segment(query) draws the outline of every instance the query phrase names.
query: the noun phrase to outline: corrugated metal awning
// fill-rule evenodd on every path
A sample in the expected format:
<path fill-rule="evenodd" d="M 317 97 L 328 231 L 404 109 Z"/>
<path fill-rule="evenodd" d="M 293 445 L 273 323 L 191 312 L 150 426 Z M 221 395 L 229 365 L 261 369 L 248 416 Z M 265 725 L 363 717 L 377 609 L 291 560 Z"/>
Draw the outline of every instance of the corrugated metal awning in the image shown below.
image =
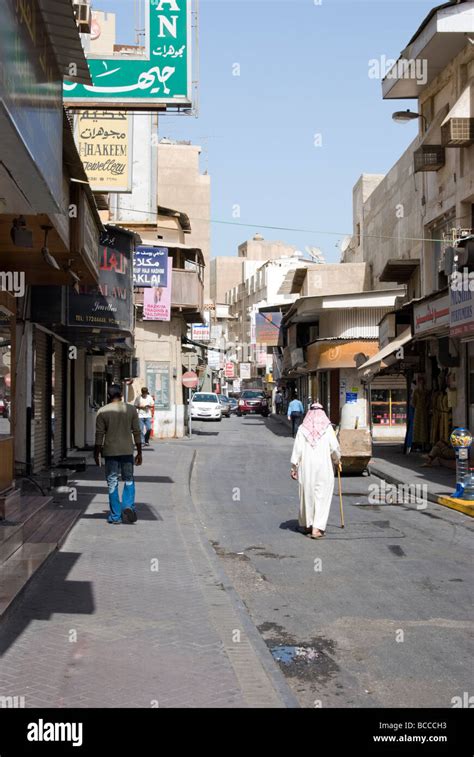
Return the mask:
<path fill-rule="evenodd" d="M 38 0 L 40 11 L 46 27 L 52 49 L 62 76 L 72 81 L 84 84 L 92 84 L 91 76 L 77 26 L 71 0 Z M 77 72 L 75 76 L 71 76 L 71 65 L 75 65 Z"/>

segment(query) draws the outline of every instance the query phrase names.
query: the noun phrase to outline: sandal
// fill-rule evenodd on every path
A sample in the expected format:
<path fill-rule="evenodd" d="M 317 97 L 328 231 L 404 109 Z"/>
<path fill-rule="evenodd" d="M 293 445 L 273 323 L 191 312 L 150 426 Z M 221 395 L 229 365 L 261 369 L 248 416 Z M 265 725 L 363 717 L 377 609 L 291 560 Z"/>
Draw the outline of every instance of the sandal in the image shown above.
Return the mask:
<path fill-rule="evenodd" d="M 325 534 L 326 533 L 320 530 L 318 528 L 316 533 L 311 532 L 311 534 L 309 534 L 310 538 L 315 539 L 319 539 L 324 537 Z"/>

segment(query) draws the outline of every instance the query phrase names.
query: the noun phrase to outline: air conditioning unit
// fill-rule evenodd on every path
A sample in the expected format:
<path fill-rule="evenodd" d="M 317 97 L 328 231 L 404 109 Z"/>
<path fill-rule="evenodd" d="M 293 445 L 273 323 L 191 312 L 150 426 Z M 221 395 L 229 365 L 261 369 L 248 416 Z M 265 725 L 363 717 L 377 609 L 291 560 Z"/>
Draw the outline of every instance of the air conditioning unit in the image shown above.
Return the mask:
<path fill-rule="evenodd" d="M 76 0 L 73 3 L 73 8 L 76 20 L 80 33 L 89 34 L 91 33 L 91 28 L 92 14 L 89 0 Z"/>
<path fill-rule="evenodd" d="M 445 148 L 440 145 L 423 145 L 414 152 L 414 169 L 415 173 L 418 172 L 437 171 L 445 165 Z"/>

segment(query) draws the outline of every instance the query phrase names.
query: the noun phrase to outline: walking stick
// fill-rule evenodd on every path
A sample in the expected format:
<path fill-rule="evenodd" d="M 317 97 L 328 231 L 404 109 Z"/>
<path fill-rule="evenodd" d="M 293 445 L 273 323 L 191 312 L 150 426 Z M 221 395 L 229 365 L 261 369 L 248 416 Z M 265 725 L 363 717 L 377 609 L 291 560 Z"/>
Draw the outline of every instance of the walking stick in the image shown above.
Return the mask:
<path fill-rule="evenodd" d="M 343 505 L 342 498 L 341 474 L 341 467 L 342 469 L 341 463 L 338 463 L 338 473 L 339 495 L 340 505 L 341 525 L 341 529 L 344 529 L 345 526 L 344 521 Z"/>

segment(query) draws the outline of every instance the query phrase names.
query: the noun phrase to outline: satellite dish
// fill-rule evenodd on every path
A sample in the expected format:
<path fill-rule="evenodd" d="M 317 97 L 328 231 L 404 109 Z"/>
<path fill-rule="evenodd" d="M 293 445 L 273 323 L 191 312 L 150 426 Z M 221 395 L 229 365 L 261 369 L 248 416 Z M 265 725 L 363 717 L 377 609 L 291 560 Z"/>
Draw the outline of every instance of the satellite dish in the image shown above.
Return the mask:
<path fill-rule="evenodd" d="M 306 246 L 305 249 L 308 254 L 316 264 L 324 264 L 326 261 L 323 252 L 319 249 L 321 248 Z"/>
<path fill-rule="evenodd" d="M 343 239 L 338 242 L 337 244 L 342 254 L 346 251 L 349 246 L 351 241 L 351 237 L 350 235 L 346 235 Z"/>

